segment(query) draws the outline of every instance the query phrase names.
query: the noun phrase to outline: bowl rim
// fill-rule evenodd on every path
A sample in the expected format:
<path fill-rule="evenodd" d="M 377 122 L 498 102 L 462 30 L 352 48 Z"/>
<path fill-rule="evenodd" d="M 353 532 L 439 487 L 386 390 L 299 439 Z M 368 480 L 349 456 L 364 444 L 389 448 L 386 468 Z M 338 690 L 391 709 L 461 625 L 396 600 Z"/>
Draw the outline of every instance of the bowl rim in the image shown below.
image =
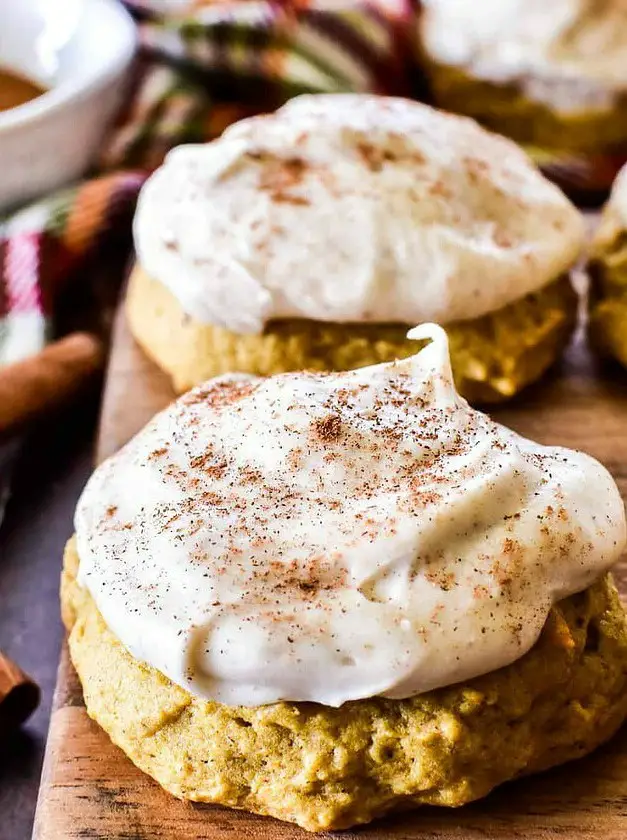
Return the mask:
<path fill-rule="evenodd" d="M 82 0 L 105 7 L 117 17 L 117 25 L 124 38 L 119 47 L 112 56 L 112 60 L 104 70 L 98 73 L 70 79 L 45 91 L 40 95 L 25 103 L 0 113 L 0 135 L 46 117 L 52 112 L 56 112 L 69 102 L 83 99 L 91 92 L 106 86 L 126 69 L 135 54 L 138 40 L 135 22 L 125 7 L 117 0 Z"/>

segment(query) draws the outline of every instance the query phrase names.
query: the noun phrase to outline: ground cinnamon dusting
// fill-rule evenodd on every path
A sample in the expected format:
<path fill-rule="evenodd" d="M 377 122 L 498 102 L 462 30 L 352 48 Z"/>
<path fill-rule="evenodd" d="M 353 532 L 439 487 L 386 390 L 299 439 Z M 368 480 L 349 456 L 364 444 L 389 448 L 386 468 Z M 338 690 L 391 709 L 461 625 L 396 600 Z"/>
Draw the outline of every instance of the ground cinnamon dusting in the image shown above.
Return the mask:
<path fill-rule="evenodd" d="M 304 159 L 295 156 L 287 159 L 275 158 L 268 160 L 265 168 L 261 174 L 259 185 L 260 190 L 269 192 L 272 200 L 278 203 L 289 203 L 297 205 L 305 205 L 310 204 L 309 199 L 290 191 L 300 184 L 309 168 L 308 164 Z"/>
<path fill-rule="evenodd" d="M 166 446 L 153 450 L 148 457 L 149 460 L 153 460 L 159 458 L 163 456 L 168 452 L 168 448 Z"/>
<path fill-rule="evenodd" d="M 298 206 L 307 206 L 311 204 L 311 202 L 308 198 L 284 192 L 277 191 L 272 194 L 271 198 L 276 203 L 286 203 Z"/>
<path fill-rule="evenodd" d="M 327 416 L 313 420 L 311 424 L 314 437 L 323 443 L 333 443 L 338 441 L 342 434 L 342 422 L 340 417 L 336 414 L 329 414 Z"/>
<path fill-rule="evenodd" d="M 210 382 L 193 390 L 180 399 L 183 404 L 189 406 L 196 404 L 207 404 L 214 408 L 220 408 L 234 403 L 252 394 L 258 386 L 256 381 L 227 380 Z"/>
<path fill-rule="evenodd" d="M 445 610 L 455 590 L 475 599 L 474 607 L 481 612 L 481 634 L 494 633 L 503 627 L 503 605 L 507 610 L 505 631 L 521 635 L 520 614 L 512 605 L 519 592 L 536 584 L 528 573 L 530 551 L 549 556 L 571 555 L 575 537 L 550 527 L 569 517 L 564 507 L 542 504 L 533 509 L 541 521 L 532 533 L 539 546 L 519 537 L 520 513 L 504 512 L 524 508 L 528 487 L 521 483 L 520 505 L 499 502 L 502 450 L 509 448 L 509 439 L 487 418 L 478 419 L 453 400 L 441 406 L 436 396 L 446 377 L 431 378 L 418 389 L 406 367 L 399 363 L 389 377 L 366 385 L 360 372 L 341 375 L 325 390 L 325 374 L 299 374 L 298 387 L 277 393 L 262 380 L 212 382 L 185 396 L 176 411 L 172 446 L 155 449 L 147 456 L 152 472 L 163 482 L 179 484 L 184 498 L 161 502 L 148 513 L 172 542 L 178 540 L 195 567 L 206 567 L 207 586 L 233 586 L 244 604 L 264 604 L 263 620 L 284 627 L 291 644 L 320 632 L 320 625 L 301 618 L 309 610 L 332 612 L 336 598 L 324 594 L 350 589 L 358 557 L 370 553 L 374 565 L 390 560 L 390 538 L 401 535 L 408 582 L 423 578 L 436 588 L 437 607 L 427 606 L 434 637 L 447 617 Z M 486 526 L 484 507 L 462 499 L 471 482 L 485 474 L 484 497 L 497 500 Z M 533 453 L 523 456 L 540 471 L 539 486 L 550 479 L 551 458 Z M 139 541 L 145 524 L 143 511 L 131 525 L 108 521 L 104 528 L 134 529 Z M 300 164 L 287 162 L 285 179 L 291 184 L 302 175 Z M 519 472 L 505 474 L 507 491 L 516 490 Z M 494 537 L 481 552 L 471 540 L 477 538 Z M 259 388 L 258 394 L 246 406 L 236 404 Z M 236 609 L 223 597 L 220 610 Z M 236 406 L 226 414 L 213 413 L 226 406 Z M 106 509 L 107 518 L 118 512 L 114 505 Z M 453 460 L 472 452 L 469 461 Z M 368 145 L 359 153 L 371 155 Z"/>

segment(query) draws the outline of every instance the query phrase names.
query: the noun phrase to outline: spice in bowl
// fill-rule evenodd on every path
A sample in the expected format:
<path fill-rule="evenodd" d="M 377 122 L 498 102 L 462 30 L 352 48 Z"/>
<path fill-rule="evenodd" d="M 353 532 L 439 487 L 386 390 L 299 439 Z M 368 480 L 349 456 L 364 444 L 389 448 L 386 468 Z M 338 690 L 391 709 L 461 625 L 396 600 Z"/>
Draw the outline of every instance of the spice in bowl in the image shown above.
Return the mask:
<path fill-rule="evenodd" d="M 10 69 L 0 67 L 0 111 L 6 111 L 24 104 L 40 96 L 45 93 L 45 89 L 40 85 L 32 80 L 14 72 Z"/>

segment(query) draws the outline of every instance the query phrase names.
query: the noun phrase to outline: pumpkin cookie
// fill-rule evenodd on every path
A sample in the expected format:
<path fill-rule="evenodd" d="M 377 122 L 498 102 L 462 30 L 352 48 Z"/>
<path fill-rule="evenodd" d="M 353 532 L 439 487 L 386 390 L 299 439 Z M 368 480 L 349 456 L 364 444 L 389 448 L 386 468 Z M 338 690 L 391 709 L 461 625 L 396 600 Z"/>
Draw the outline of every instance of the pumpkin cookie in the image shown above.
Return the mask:
<path fill-rule="evenodd" d="M 138 265 L 132 277 L 127 309 L 131 330 L 145 351 L 172 376 L 176 390 L 183 391 L 210 376 L 233 370 L 263 375 L 298 369 L 348 369 L 405 356 L 414 352 L 405 337 L 409 325 L 428 320 L 443 324 L 449 331 L 454 372 L 460 391 L 474 401 L 508 399 L 543 373 L 567 343 L 575 318 L 576 298 L 566 277 L 581 248 L 583 231 L 580 214 L 513 143 L 483 130 L 470 120 L 444 114 L 413 101 L 367 95 L 322 95 L 296 98 L 274 114 L 241 121 L 212 143 L 176 149 L 141 191 L 135 225 Z"/>

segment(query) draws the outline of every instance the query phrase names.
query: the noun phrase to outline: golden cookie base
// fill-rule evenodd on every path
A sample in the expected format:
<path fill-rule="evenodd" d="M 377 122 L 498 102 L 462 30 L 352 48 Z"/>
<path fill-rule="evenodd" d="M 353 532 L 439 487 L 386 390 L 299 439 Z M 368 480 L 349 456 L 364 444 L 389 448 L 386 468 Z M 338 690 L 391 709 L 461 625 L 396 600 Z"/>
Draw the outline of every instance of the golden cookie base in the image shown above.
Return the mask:
<path fill-rule="evenodd" d="M 412 324 L 330 323 L 299 319 L 271 321 L 261 335 L 243 335 L 197 321 L 184 312 L 175 296 L 164 286 L 136 266 L 130 278 L 126 309 L 131 332 L 148 355 L 171 376 L 175 390 L 180 393 L 211 377 L 235 371 L 264 376 L 295 370 L 346 370 L 414 355 L 419 345 L 405 336 Z M 498 402 L 512 397 L 528 384 L 538 379 L 560 354 L 569 339 L 576 319 L 577 299 L 568 278 L 562 277 L 539 291 L 482 318 L 447 325 L 453 371 L 458 389 L 468 400 L 476 402 Z"/>
<path fill-rule="evenodd" d="M 587 590 L 555 606 L 534 649 L 513 664 L 481 678 L 405 700 L 372 699 L 347 703 L 338 709 L 310 703 L 281 703 L 260 707 L 229 707 L 194 697 L 155 670 L 132 657 L 105 624 L 89 594 L 77 584 L 78 557 L 73 539 L 66 548 L 61 597 L 71 656 L 82 683 L 87 710 L 131 760 L 176 797 L 231 806 L 293 822 L 310 831 L 337 829 L 363 823 L 390 812 L 427 804 L 458 806 L 479 798 L 504 781 L 582 756 L 613 735 L 627 714 L 627 631 L 624 613 L 610 577 L 604 577 Z"/>

